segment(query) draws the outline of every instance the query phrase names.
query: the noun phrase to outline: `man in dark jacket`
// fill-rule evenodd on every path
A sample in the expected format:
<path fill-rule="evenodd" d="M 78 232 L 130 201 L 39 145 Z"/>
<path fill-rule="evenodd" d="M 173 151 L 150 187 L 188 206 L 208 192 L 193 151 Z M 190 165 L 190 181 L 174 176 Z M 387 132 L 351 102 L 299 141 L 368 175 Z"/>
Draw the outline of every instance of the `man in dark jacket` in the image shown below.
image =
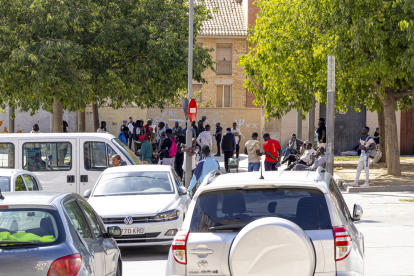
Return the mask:
<path fill-rule="evenodd" d="M 205 122 L 207 118 L 206 116 L 202 116 L 202 118 L 198 123 L 198 133 L 200 133 L 204 131 L 204 122 Z"/>
<path fill-rule="evenodd" d="M 236 151 L 236 144 L 235 135 L 231 132 L 231 128 L 226 128 L 227 131 L 223 136 L 222 140 L 221 145 L 223 152 L 224 156 L 225 168 L 226 172 L 230 172 L 228 165 L 228 161 L 230 157 L 231 158 Z"/>
<path fill-rule="evenodd" d="M 296 134 L 292 134 L 288 144 L 288 147 L 286 148 L 285 155 L 283 156 L 287 157 L 291 154 L 297 154 L 299 151 L 300 153 L 300 148 L 303 144 L 305 142 L 301 141 L 303 140 L 297 139 Z"/>

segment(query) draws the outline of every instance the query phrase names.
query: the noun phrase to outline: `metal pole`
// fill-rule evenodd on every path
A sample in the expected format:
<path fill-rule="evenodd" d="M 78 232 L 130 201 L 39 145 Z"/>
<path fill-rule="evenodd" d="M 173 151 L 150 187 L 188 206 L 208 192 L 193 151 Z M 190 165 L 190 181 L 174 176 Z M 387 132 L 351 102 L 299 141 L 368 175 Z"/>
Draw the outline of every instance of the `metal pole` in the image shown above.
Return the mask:
<path fill-rule="evenodd" d="M 311 142 L 316 148 L 315 137 L 315 98 L 313 98 L 312 103 L 312 108 L 309 112 L 308 131 L 308 141 Z"/>
<path fill-rule="evenodd" d="M 328 55 L 327 86 L 327 96 L 326 119 L 327 125 L 326 123 L 327 133 L 327 147 L 326 151 L 327 157 L 326 167 L 328 172 L 333 175 L 334 159 L 334 133 L 335 127 L 334 129 L 335 111 L 335 55 Z"/>
<path fill-rule="evenodd" d="M 299 139 L 303 140 L 302 133 L 302 119 L 301 114 L 304 112 L 302 111 L 304 110 L 300 109 L 297 114 L 297 124 L 296 137 Z"/>
<path fill-rule="evenodd" d="M 193 0 L 189 0 L 189 32 L 188 55 L 188 104 L 192 98 L 192 88 L 193 54 Z M 192 176 L 192 159 L 187 156 L 186 160 L 185 169 L 186 167 L 185 174 L 185 185 L 188 189 Z M 186 147 L 188 148 L 192 147 L 192 130 L 191 123 L 188 119 L 187 123 L 186 142 Z"/>
<path fill-rule="evenodd" d="M 9 106 L 9 126 L 8 133 L 14 133 L 15 131 L 15 125 L 14 127 L 15 121 L 13 117 L 15 112 L 15 108 L 11 106 Z"/>

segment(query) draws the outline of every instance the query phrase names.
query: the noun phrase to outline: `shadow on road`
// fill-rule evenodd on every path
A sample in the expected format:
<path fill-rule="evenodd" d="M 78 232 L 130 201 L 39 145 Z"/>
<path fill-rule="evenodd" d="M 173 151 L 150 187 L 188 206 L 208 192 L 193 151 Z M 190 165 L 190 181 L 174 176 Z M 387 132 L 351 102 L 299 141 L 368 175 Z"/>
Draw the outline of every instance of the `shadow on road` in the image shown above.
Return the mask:
<path fill-rule="evenodd" d="M 168 258 L 168 254 L 170 247 L 171 246 L 153 246 L 149 247 L 121 247 L 121 252 L 123 261 L 125 262 L 144 261 L 163 260 L 167 260 Z"/>

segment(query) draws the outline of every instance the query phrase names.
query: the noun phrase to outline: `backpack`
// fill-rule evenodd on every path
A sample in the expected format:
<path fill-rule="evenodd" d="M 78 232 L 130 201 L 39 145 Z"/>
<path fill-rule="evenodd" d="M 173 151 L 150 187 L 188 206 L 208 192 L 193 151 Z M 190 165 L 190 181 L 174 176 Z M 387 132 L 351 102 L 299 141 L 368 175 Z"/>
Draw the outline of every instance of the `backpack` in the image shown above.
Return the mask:
<path fill-rule="evenodd" d="M 175 157 L 177 153 L 177 145 L 175 141 L 176 139 L 175 137 L 174 140 L 170 137 L 168 138 L 171 139 L 172 143 L 172 144 L 169 150 L 168 150 L 170 158 Z"/>

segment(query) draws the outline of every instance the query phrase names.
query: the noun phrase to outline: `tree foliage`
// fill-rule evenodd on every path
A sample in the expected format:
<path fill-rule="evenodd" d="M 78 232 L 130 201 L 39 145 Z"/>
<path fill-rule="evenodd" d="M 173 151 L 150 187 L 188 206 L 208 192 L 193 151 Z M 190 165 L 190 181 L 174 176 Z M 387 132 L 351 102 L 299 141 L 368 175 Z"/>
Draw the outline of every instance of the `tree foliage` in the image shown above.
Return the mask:
<path fill-rule="evenodd" d="M 173 99 L 179 89 L 184 89 L 187 83 L 188 29 L 188 9 L 187 2 L 182 0 L 49 0 L 0 0 L 0 89 L 2 93 L 1 102 L 2 106 L 9 103 L 24 110 L 52 109 L 53 97 L 62 104 L 64 109 L 81 110 L 92 101 L 118 108 L 124 104 L 134 103 L 142 107 L 158 105 L 162 106 L 166 99 Z M 207 68 L 212 67 L 212 60 L 208 49 L 200 47 L 194 51 L 194 79 L 200 82 L 206 82 L 200 75 Z M 196 6 L 194 16 L 194 38 L 199 31 L 202 21 L 209 18 L 208 11 L 202 6 Z"/>

